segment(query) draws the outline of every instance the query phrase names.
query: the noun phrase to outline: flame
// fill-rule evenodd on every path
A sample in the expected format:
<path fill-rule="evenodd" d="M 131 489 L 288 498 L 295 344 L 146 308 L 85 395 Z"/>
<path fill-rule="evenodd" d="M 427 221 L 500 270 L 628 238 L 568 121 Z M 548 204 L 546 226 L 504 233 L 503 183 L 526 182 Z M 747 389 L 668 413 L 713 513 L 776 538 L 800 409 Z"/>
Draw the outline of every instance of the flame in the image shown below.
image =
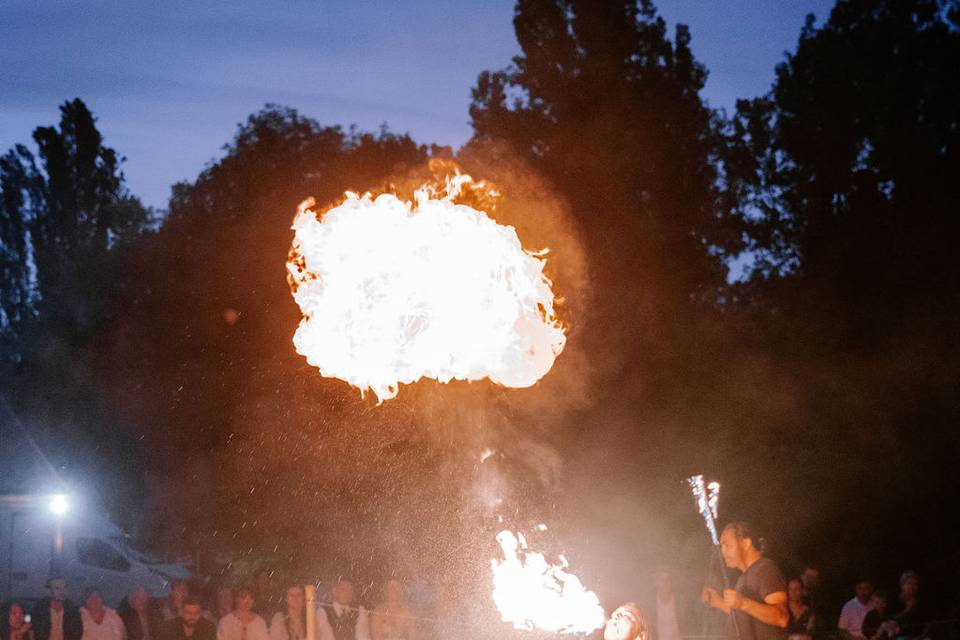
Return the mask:
<path fill-rule="evenodd" d="M 549 563 L 542 554 L 527 550 L 527 544 L 522 532 L 515 536 L 511 531 L 503 530 L 496 536 L 505 557 L 502 561 L 492 560 L 493 582 L 493 598 L 503 621 L 512 623 L 515 628 L 529 631 L 535 628 L 561 633 L 589 633 L 604 625 L 605 614 L 596 595 L 584 588 L 577 576 L 567 571 L 568 563 L 562 555 L 559 565 Z"/>
<path fill-rule="evenodd" d="M 704 521 L 714 545 L 719 545 L 719 538 L 716 524 L 720 486 L 719 482 L 712 482 L 708 485 L 705 484 L 703 475 L 696 475 L 687 478 L 687 482 L 697 505 L 698 510 Z"/>
<path fill-rule="evenodd" d="M 714 481 L 707 484 L 708 495 L 707 502 L 715 522 L 719 519 L 718 512 L 718 504 L 720 488 L 720 483 L 715 481 Z"/>
<path fill-rule="evenodd" d="M 554 312 L 552 282 L 544 275 L 545 253 L 524 250 L 514 228 L 496 223 L 486 212 L 454 201 L 464 187 L 477 188 L 471 177 L 457 174 L 438 189 L 426 184 L 415 192 L 413 203 L 389 192 L 378 195 L 347 193 L 345 201 L 323 212 L 315 212 L 312 199 L 301 204 L 293 224 L 295 235 L 287 266 L 293 295 L 304 315 L 294 337 L 295 349 L 325 376 L 342 379 L 364 391 L 372 390 L 380 401 L 397 396 L 400 383 L 412 383 L 425 376 L 442 382 L 487 379 L 508 387 L 530 387 L 549 371 L 567 340 Z"/>

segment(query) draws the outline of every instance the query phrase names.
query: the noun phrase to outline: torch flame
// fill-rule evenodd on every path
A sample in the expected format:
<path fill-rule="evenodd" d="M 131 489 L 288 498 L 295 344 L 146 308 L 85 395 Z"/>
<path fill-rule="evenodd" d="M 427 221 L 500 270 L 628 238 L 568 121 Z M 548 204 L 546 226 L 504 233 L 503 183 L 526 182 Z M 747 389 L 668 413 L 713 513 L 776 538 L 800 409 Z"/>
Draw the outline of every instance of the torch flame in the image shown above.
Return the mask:
<path fill-rule="evenodd" d="M 707 501 L 710 510 L 715 522 L 719 519 L 718 512 L 718 505 L 720 486 L 719 482 L 714 481 L 707 484 L 708 497 Z"/>
<path fill-rule="evenodd" d="M 561 564 L 551 564 L 539 553 L 527 551 L 527 544 L 522 532 L 515 536 L 512 532 L 504 530 L 496 536 L 504 555 L 503 561 L 492 560 L 493 580 L 493 598 L 503 621 L 512 623 L 515 628 L 531 631 L 535 628 L 561 633 L 589 633 L 604 625 L 605 614 L 596 595 L 584 588 L 577 576 L 569 572 L 567 560 L 561 556 Z"/>
<path fill-rule="evenodd" d="M 416 191 L 413 203 L 386 192 L 380 195 L 347 193 L 345 201 L 323 212 L 315 211 L 312 199 L 301 204 L 293 224 L 295 235 L 287 266 L 293 295 L 304 315 L 294 337 L 295 349 L 325 376 L 342 379 L 364 391 L 373 390 L 379 401 L 395 397 L 400 386 L 428 376 L 442 382 L 488 378 L 507 387 L 530 387 L 549 371 L 567 339 L 554 313 L 552 283 L 544 274 L 544 253 L 524 250 L 514 228 L 496 223 L 484 211 L 453 201 L 471 177 L 457 174 L 439 190 L 427 184 Z"/>
<path fill-rule="evenodd" d="M 718 516 L 718 505 L 720 486 L 719 482 L 712 482 L 706 486 L 703 475 L 695 475 L 687 478 L 687 482 L 697 505 L 698 510 L 704 521 L 714 545 L 719 545 L 719 539 L 716 521 Z"/>

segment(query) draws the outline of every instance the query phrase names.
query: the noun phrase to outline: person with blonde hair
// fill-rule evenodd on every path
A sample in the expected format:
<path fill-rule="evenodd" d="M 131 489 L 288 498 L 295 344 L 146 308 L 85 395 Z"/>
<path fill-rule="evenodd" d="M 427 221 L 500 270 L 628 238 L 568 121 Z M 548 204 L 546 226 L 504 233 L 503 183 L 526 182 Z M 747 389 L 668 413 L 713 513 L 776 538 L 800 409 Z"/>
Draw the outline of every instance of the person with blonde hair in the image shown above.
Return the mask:
<path fill-rule="evenodd" d="M 639 607 L 634 602 L 627 602 L 615 609 L 604 627 L 603 640 L 651 640 L 645 617 Z"/>

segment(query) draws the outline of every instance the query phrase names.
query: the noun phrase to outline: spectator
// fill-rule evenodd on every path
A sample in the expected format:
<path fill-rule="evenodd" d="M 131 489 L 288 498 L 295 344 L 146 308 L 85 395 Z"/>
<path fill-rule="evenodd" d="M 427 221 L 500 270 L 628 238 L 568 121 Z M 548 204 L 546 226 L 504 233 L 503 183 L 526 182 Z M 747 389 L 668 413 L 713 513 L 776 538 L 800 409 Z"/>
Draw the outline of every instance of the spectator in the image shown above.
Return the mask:
<path fill-rule="evenodd" d="M 170 594 L 162 610 L 162 616 L 164 620 L 174 619 L 180 617 L 182 604 L 186 599 L 190 597 L 190 590 L 189 585 L 185 580 L 177 579 L 170 582 Z"/>
<path fill-rule="evenodd" d="M 846 603 L 842 608 L 838 622 L 838 627 L 843 637 L 860 640 L 864 638 L 862 630 L 863 621 L 871 606 L 871 599 L 874 592 L 874 586 L 870 580 L 863 578 L 858 581 L 855 586 L 855 597 Z"/>
<path fill-rule="evenodd" d="M 271 621 L 269 632 L 272 640 L 304 640 L 306 636 L 306 602 L 304 588 L 299 585 L 290 585 L 286 591 L 286 610 L 275 613 Z"/>
<path fill-rule="evenodd" d="M 176 618 L 164 621 L 160 631 L 160 640 L 216 640 L 217 634 L 215 625 L 211 622 L 202 618 L 202 610 L 199 600 L 188 598 L 181 603 L 181 614 Z"/>
<path fill-rule="evenodd" d="M 653 625 L 656 635 L 656 640 L 680 640 L 680 632 L 677 619 L 676 602 L 670 573 L 661 567 L 653 573 L 653 578 L 656 594 L 655 620 Z"/>
<path fill-rule="evenodd" d="M 66 580 L 62 577 L 52 577 L 47 583 L 48 597 L 40 600 L 33 607 L 31 613 L 31 622 L 36 640 L 81 640 L 83 633 L 83 625 L 79 609 L 70 601 L 66 597 Z"/>
<path fill-rule="evenodd" d="M 159 632 L 159 619 L 152 607 L 149 596 L 144 589 L 138 588 L 127 597 L 118 609 L 118 613 L 125 626 L 128 640 L 157 640 Z"/>
<path fill-rule="evenodd" d="M 887 595 L 879 590 L 874 592 L 871 601 L 871 609 L 865 616 L 862 627 L 862 633 L 867 640 L 888 640 L 896 637 L 898 633 L 896 622 L 891 619 L 887 612 Z"/>
<path fill-rule="evenodd" d="M 234 593 L 232 588 L 221 585 L 216 589 L 212 611 L 205 611 L 204 616 L 216 625 L 219 621 L 233 610 Z"/>
<path fill-rule="evenodd" d="M 604 640 L 649 640 L 649 634 L 644 616 L 638 607 L 633 603 L 625 603 L 613 611 L 604 628 L 603 636 Z"/>
<path fill-rule="evenodd" d="M 82 640 L 126 640 L 126 632 L 123 622 L 115 610 L 105 606 L 100 593 L 95 587 L 87 590 L 83 606 L 80 610 L 83 628 Z"/>
<path fill-rule="evenodd" d="M 893 617 L 899 628 L 899 637 L 913 638 L 925 635 L 927 625 L 932 620 L 924 601 L 920 596 L 920 577 L 916 572 L 908 570 L 901 575 L 899 583 L 900 588 L 899 601 L 899 607 Z"/>
<path fill-rule="evenodd" d="M 7 606 L 5 614 L 0 621 L 0 640 L 34 640 L 34 634 L 31 624 L 26 622 L 25 609 L 21 603 L 14 601 Z"/>
<path fill-rule="evenodd" d="M 373 640 L 414 640 L 416 636 L 416 621 L 411 608 L 405 599 L 403 584 L 396 578 L 387 581 L 385 588 L 385 598 L 383 603 L 374 611 L 370 620 L 370 629 Z"/>
<path fill-rule="evenodd" d="M 817 611 L 817 600 L 819 581 L 819 569 L 809 563 L 805 565 L 800 577 L 803 589 L 803 598 L 806 604 L 813 608 L 814 611 Z"/>
<path fill-rule="evenodd" d="M 802 578 L 792 578 L 787 585 L 787 600 L 789 620 L 787 630 L 791 640 L 810 640 L 813 635 L 816 621 L 812 607 L 804 601 L 804 592 Z"/>
<path fill-rule="evenodd" d="M 354 589 L 351 581 L 341 577 L 333 590 L 333 603 L 320 605 L 317 610 L 317 622 L 320 640 L 369 640 L 369 630 L 367 613 L 363 606 L 353 607 Z"/>
<path fill-rule="evenodd" d="M 742 573 L 738 579 L 734 589 L 725 589 L 722 596 L 710 587 L 703 590 L 702 599 L 716 609 L 733 614 L 734 623 L 729 630 L 731 636 L 740 640 L 785 640 L 788 621 L 786 584 L 782 573 L 776 563 L 762 555 L 763 541 L 754 534 L 751 526 L 743 522 L 735 522 L 725 526 L 720 539 L 722 556 L 727 567 L 739 569 Z"/>
<path fill-rule="evenodd" d="M 255 605 L 254 611 L 267 620 L 271 619 L 274 613 L 280 611 L 283 607 L 277 585 L 276 570 L 266 567 L 257 571 L 254 577 L 253 594 Z"/>
<path fill-rule="evenodd" d="M 235 591 L 234 610 L 223 617 L 219 622 L 217 628 L 217 640 L 269 640 L 270 638 L 266 624 L 262 617 L 253 611 L 255 602 L 252 589 L 244 587 Z"/>

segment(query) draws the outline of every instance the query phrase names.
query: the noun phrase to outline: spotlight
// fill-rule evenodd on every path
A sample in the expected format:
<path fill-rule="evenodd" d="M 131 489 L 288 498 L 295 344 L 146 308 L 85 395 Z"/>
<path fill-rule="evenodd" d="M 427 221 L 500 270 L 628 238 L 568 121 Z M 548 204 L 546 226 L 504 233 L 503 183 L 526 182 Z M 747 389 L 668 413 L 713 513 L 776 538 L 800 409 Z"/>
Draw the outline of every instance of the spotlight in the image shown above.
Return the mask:
<path fill-rule="evenodd" d="M 66 496 L 62 494 L 58 494 L 51 497 L 49 508 L 52 513 L 58 516 L 64 515 L 69 509 L 69 503 Z"/>

